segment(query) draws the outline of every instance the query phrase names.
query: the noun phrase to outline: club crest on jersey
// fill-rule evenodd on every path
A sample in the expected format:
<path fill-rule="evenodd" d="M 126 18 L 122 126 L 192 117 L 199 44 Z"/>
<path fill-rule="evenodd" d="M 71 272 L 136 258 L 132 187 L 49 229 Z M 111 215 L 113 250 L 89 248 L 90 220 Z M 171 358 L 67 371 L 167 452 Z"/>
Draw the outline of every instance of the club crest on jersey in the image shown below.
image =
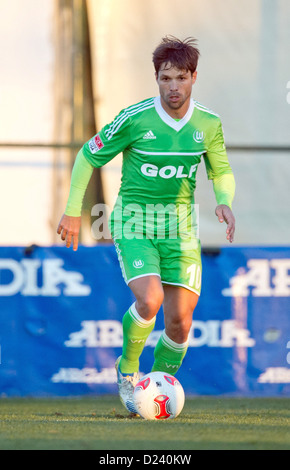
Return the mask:
<path fill-rule="evenodd" d="M 98 133 L 97 135 L 90 140 L 88 145 L 89 145 L 90 150 L 92 154 L 94 154 L 98 152 L 98 151 L 104 147 L 104 145 Z"/>
<path fill-rule="evenodd" d="M 195 130 L 193 134 L 193 139 L 198 143 L 202 143 L 204 140 L 205 136 L 203 131 Z"/>

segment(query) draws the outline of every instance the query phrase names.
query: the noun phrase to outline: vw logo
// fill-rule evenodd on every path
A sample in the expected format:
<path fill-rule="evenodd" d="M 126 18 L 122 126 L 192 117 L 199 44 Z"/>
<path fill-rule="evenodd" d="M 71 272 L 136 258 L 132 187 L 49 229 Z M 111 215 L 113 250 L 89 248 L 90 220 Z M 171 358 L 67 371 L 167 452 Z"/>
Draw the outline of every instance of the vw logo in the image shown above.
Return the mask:
<path fill-rule="evenodd" d="M 202 143 L 204 140 L 204 133 L 203 131 L 195 130 L 195 132 L 193 134 L 193 139 L 198 143 Z"/>

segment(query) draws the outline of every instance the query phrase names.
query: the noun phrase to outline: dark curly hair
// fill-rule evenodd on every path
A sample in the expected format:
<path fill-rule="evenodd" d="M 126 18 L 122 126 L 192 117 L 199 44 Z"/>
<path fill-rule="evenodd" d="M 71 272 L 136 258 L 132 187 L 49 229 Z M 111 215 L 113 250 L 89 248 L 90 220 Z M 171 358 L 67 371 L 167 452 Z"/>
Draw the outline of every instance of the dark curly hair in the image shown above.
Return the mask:
<path fill-rule="evenodd" d="M 177 68 L 177 69 L 184 70 L 188 71 L 189 69 L 193 74 L 196 70 L 198 61 L 200 53 L 196 46 L 197 40 L 191 37 L 187 38 L 182 41 L 173 36 L 165 36 L 162 40 L 153 53 L 153 62 L 156 73 L 158 74 L 160 68 L 163 63 L 168 64 Z"/>

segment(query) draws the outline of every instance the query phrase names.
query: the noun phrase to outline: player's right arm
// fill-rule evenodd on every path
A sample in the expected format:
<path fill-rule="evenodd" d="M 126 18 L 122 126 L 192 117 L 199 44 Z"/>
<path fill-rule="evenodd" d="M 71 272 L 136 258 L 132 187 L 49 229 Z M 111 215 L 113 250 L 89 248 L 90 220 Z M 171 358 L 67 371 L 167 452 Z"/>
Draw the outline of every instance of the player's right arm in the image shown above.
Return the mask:
<path fill-rule="evenodd" d="M 79 234 L 81 223 L 81 213 L 84 196 L 94 168 L 103 166 L 126 148 L 131 142 L 131 121 L 127 112 L 123 109 L 113 122 L 107 125 L 95 136 L 87 142 L 79 152 L 76 158 L 72 172 L 70 190 L 69 196 L 65 212 L 61 219 L 56 232 L 61 236 L 62 240 L 66 241 L 66 246 L 70 247 L 73 241 L 73 250 L 76 251 L 78 247 Z"/>
<path fill-rule="evenodd" d="M 66 241 L 66 247 L 70 247 L 73 242 L 73 250 L 76 251 L 78 247 L 78 241 L 81 224 L 81 214 L 83 201 L 85 193 L 93 171 L 93 167 L 86 159 L 81 149 L 76 158 L 71 177 L 70 191 L 66 208 L 57 228 L 57 232 L 63 241 Z"/>

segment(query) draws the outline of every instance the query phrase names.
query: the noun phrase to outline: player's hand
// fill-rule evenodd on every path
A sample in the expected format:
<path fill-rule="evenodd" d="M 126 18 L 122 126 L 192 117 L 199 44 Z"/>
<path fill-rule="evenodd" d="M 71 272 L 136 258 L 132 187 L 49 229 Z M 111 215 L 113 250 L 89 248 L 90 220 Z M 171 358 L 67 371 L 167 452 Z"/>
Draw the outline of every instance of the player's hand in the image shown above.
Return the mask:
<path fill-rule="evenodd" d="M 76 251 L 78 247 L 78 240 L 81 223 L 81 217 L 68 216 L 64 214 L 61 219 L 57 228 L 57 232 L 61 237 L 62 240 L 66 241 L 66 247 L 69 248 L 73 242 L 73 250 Z"/>
<path fill-rule="evenodd" d="M 216 208 L 215 213 L 218 218 L 219 222 L 222 223 L 225 221 L 227 225 L 227 229 L 226 231 L 227 237 L 226 237 L 229 242 L 232 243 L 234 239 L 235 225 L 235 218 L 232 211 L 229 206 L 225 205 L 218 205 Z"/>

